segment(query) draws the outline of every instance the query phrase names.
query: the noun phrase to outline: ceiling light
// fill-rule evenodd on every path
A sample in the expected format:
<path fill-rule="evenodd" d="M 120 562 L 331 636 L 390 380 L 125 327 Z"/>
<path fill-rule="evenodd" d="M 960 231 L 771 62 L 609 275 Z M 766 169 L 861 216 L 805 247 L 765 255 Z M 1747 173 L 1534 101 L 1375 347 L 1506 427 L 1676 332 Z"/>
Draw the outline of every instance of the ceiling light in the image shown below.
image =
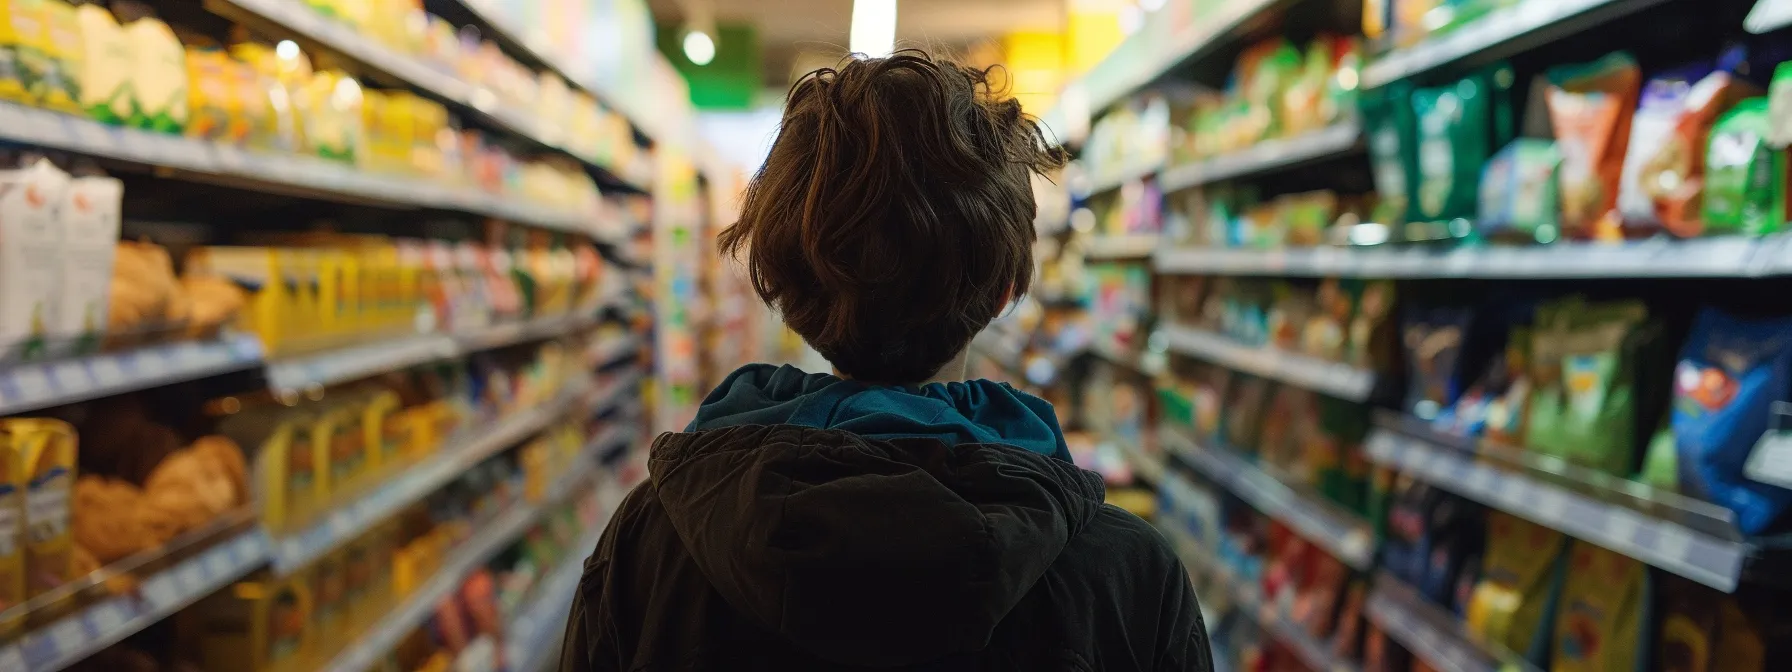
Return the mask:
<path fill-rule="evenodd" d="M 682 45 L 684 54 L 694 64 L 698 66 L 705 66 L 713 60 L 716 54 L 716 47 L 714 41 L 709 35 L 702 31 L 692 30 L 685 34 Z"/>
<path fill-rule="evenodd" d="M 849 47 L 852 52 L 875 58 L 887 57 L 893 52 L 897 17 L 897 0 L 855 0 L 852 13 L 849 43 Z"/>

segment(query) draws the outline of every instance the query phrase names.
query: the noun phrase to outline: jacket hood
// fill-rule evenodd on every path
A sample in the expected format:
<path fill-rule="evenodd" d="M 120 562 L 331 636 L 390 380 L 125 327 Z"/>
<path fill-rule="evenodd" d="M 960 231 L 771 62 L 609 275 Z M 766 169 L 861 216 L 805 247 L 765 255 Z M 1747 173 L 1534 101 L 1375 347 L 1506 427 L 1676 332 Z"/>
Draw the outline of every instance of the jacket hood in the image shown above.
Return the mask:
<path fill-rule="evenodd" d="M 686 431 L 708 430 L 734 426 L 787 424 L 805 427 L 839 429 L 871 439 L 933 438 L 950 445 L 973 443 L 1001 443 L 1071 461 L 1052 404 L 1002 383 L 984 380 L 904 386 L 867 384 L 823 373 L 809 374 L 795 367 L 753 363 L 734 371 L 705 399 Z"/>
<path fill-rule="evenodd" d="M 918 664 L 984 648 L 998 623 L 1035 584 L 1067 544 L 1097 513 L 1105 495 L 1099 477 L 1063 461 L 1003 445 L 967 444 L 954 447 L 933 439 L 870 440 L 843 431 L 784 426 L 746 426 L 659 436 L 651 451 L 650 473 L 657 495 L 683 543 L 712 586 L 742 615 L 816 656 L 841 664 L 882 667 Z"/>

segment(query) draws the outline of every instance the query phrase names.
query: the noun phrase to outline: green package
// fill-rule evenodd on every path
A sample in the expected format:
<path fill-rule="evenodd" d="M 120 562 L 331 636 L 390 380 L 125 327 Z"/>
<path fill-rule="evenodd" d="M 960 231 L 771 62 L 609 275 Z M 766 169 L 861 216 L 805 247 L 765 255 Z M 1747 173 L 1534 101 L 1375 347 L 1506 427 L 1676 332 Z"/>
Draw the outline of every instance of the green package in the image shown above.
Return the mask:
<path fill-rule="evenodd" d="M 1479 174 L 1492 152 L 1489 143 L 1492 135 L 1491 94 L 1486 76 L 1476 75 L 1461 80 L 1450 86 L 1418 90 L 1412 93 L 1412 105 L 1416 120 L 1418 182 L 1415 189 L 1411 220 L 1433 222 L 1474 216 Z"/>
<path fill-rule="evenodd" d="M 1763 235 L 1779 231 L 1786 220 L 1786 157 L 1784 152 L 1774 150 L 1767 142 L 1771 129 L 1767 97 L 1756 97 L 1740 101 L 1714 125 L 1707 148 L 1706 163 L 1706 186 L 1703 204 L 1703 215 L 1708 231 L 1721 234 Z"/>
<path fill-rule="evenodd" d="M 1628 476 L 1634 463 L 1637 410 L 1636 397 L 1636 365 L 1643 351 L 1652 348 L 1659 332 L 1648 320 L 1646 306 L 1634 301 L 1589 305 L 1574 297 L 1548 310 L 1539 309 L 1537 337 L 1532 349 L 1542 368 L 1527 417 L 1525 442 L 1533 450 L 1614 475 Z"/>
<path fill-rule="evenodd" d="M 1560 153 L 1553 141 L 1521 137 L 1499 151 L 1486 165 L 1480 184 L 1477 226 L 1484 237 L 1548 243 L 1558 239 L 1560 228 L 1557 171 L 1561 161 Z"/>
<path fill-rule="evenodd" d="M 1386 87 L 1363 93 L 1361 100 L 1365 131 L 1378 201 L 1372 216 L 1374 220 L 1392 226 L 1403 224 L 1408 220 L 1413 185 L 1417 182 L 1417 156 L 1415 122 L 1410 102 L 1411 86 L 1403 82 L 1397 82 Z"/>

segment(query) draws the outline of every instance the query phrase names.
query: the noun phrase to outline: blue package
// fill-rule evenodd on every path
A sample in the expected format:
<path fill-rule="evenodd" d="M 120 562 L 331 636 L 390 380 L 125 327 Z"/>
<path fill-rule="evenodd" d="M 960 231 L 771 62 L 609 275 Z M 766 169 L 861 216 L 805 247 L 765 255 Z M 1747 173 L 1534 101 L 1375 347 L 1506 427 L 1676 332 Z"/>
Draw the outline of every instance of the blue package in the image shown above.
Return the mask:
<path fill-rule="evenodd" d="M 1785 400 L 1792 383 L 1792 318 L 1754 320 L 1737 318 L 1707 307 L 1699 313 L 1676 366 L 1671 424 L 1677 448 L 1681 490 L 1731 509 L 1737 514 L 1739 527 L 1745 535 L 1763 532 L 1792 501 L 1792 490 L 1753 481 L 1744 477 L 1744 465 L 1761 436 L 1768 430 L 1772 402 Z"/>

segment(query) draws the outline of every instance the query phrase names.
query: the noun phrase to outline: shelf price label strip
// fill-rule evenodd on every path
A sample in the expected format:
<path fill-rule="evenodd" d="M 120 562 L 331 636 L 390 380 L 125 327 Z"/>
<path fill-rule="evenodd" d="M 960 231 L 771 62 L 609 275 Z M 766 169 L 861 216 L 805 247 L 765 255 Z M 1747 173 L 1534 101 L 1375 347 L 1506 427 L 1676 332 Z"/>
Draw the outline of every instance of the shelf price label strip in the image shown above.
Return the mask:
<path fill-rule="evenodd" d="M 1625 0 L 1527 0 L 1519 4 L 1497 10 L 1458 29 L 1407 48 L 1394 50 L 1369 62 L 1361 71 L 1362 89 L 1373 89 L 1413 75 L 1444 66 L 1472 55 L 1484 54 L 1534 32 L 1566 22 L 1580 14 L 1604 7 L 1631 12 L 1656 3 L 1651 0 L 1636 2 Z"/>
<path fill-rule="evenodd" d="M 1194 468 L 1240 497 L 1263 513 L 1292 527 L 1304 537 L 1320 545 L 1337 558 L 1358 570 L 1367 570 L 1373 562 L 1373 541 L 1367 523 L 1330 511 L 1326 505 L 1309 500 L 1269 474 L 1228 451 L 1203 448 L 1175 429 L 1165 428 L 1159 430 L 1160 437 L 1173 452 Z"/>
<path fill-rule="evenodd" d="M 1161 250 L 1153 256 L 1153 268 L 1163 274 L 1194 274 L 1427 279 L 1580 279 L 1656 277 L 1712 278 L 1728 277 L 1749 278 L 1792 274 L 1792 262 L 1787 235 L 1779 234 L 1761 238 L 1729 237 L 1683 240 L 1656 239 L 1622 243 L 1563 242 L 1531 246 L 1469 246 L 1440 250 L 1428 247 L 1323 247 L 1258 250 L 1230 248 L 1194 247 Z"/>
<path fill-rule="evenodd" d="M 116 394 L 258 366 L 263 361 L 260 342 L 251 337 L 236 336 L 217 341 L 172 344 L 42 363 L 27 363 L 0 370 L 0 414 L 11 414 Z"/>
<path fill-rule="evenodd" d="M 1254 347 L 1241 344 L 1219 334 L 1199 329 L 1171 326 L 1163 330 L 1171 350 L 1259 376 L 1306 388 L 1348 401 L 1367 401 L 1374 387 L 1375 377 L 1373 372 L 1304 355 L 1266 347 Z"/>
<path fill-rule="evenodd" d="M 223 542 L 145 579 L 136 592 L 107 598 L 24 635 L 18 642 L 0 648 L 0 670 L 48 672 L 65 668 L 178 611 L 266 564 L 270 549 L 267 536 L 259 527 L 230 540 Z"/>
<path fill-rule="evenodd" d="M 1234 153 L 1164 169 L 1159 178 L 1159 187 L 1166 193 L 1256 173 L 1304 163 L 1344 153 L 1356 147 L 1362 135 L 1360 127 L 1356 122 L 1345 122 L 1292 137 L 1268 140 Z"/>
<path fill-rule="evenodd" d="M 1371 461 L 1400 469 L 1444 489 L 1727 592 L 1736 590 L 1749 549 L 1745 542 L 1726 540 L 1691 529 L 1681 524 L 1648 516 L 1621 506 L 1609 504 L 1516 473 L 1477 462 L 1453 450 L 1377 428 L 1365 444 Z"/>

